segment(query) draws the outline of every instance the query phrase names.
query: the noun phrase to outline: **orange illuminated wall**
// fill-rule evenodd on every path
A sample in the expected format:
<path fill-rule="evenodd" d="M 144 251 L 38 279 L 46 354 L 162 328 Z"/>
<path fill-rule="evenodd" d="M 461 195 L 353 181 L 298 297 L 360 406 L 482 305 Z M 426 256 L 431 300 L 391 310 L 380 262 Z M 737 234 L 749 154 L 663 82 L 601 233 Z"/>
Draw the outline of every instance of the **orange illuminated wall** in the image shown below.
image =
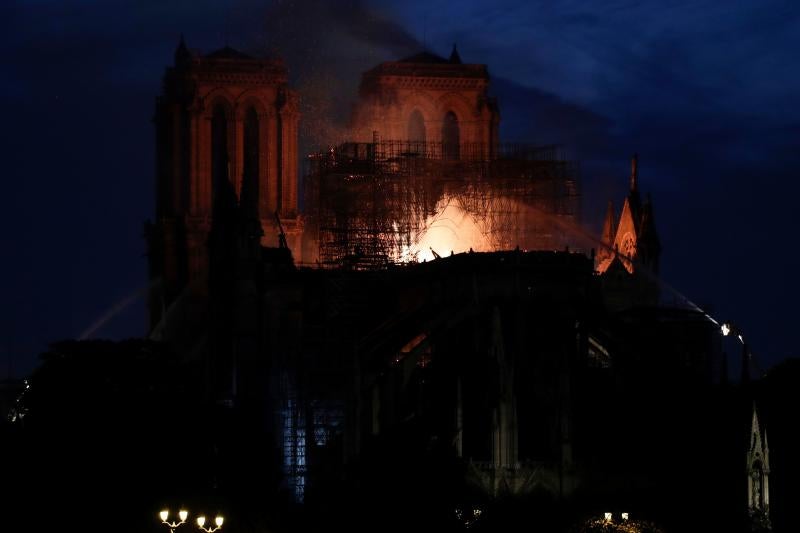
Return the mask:
<path fill-rule="evenodd" d="M 440 142 L 453 146 L 452 158 L 457 158 L 457 145 L 472 144 L 485 145 L 488 157 L 498 142 L 499 113 L 496 101 L 488 96 L 489 76 L 486 65 L 462 63 L 455 46 L 449 60 L 427 52 L 398 61 L 383 63 L 363 74 L 360 89 L 360 98 L 354 110 L 352 121 L 352 140 L 369 143 L 377 135 L 380 139 Z"/>

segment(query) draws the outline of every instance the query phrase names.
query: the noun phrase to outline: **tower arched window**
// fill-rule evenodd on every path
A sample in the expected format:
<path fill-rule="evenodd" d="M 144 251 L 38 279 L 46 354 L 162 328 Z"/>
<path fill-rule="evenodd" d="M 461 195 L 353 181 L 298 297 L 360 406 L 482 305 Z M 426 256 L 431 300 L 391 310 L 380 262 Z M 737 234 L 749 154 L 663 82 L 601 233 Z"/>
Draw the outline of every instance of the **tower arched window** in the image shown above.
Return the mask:
<path fill-rule="evenodd" d="M 422 115 L 419 110 L 415 109 L 410 115 L 408 125 L 408 141 L 423 143 L 426 141 L 426 133 L 424 120 Z"/>
<path fill-rule="evenodd" d="M 253 209 L 257 209 L 258 205 L 259 187 L 259 157 L 260 153 L 259 132 L 259 120 L 258 115 L 255 109 L 251 107 L 245 114 L 244 123 L 243 166 L 243 170 L 241 194 L 241 200 L 242 204 L 248 204 L 247 207 Z"/>
<path fill-rule="evenodd" d="M 459 159 L 460 155 L 460 133 L 458 120 L 454 112 L 448 111 L 444 117 L 442 128 L 443 155 L 445 159 Z"/>
<path fill-rule="evenodd" d="M 211 151 L 212 189 L 215 199 L 225 185 L 226 187 L 229 182 L 229 169 L 230 161 L 228 149 L 228 119 L 226 111 L 222 104 L 217 104 L 213 109 L 211 123 Z"/>

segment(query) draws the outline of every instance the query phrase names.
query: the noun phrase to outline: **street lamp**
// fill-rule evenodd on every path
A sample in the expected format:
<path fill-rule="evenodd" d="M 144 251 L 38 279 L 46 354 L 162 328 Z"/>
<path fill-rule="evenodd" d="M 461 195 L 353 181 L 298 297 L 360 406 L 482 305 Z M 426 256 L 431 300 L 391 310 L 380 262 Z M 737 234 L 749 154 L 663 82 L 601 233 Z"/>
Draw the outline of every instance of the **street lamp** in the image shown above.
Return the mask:
<path fill-rule="evenodd" d="M 224 520 L 223 516 L 217 515 L 214 521 L 215 526 L 204 527 L 206 519 L 203 515 L 196 517 L 196 522 L 199 529 L 207 533 L 212 533 L 222 528 Z"/>
<path fill-rule="evenodd" d="M 735 334 L 740 342 L 744 344 L 743 336 L 740 330 L 734 325 L 730 322 L 726 322 L 720 325 L 722 336 L 728 336 L 731 334 Z"/>
<path fill-rule="evenodd" d="M 181 525 L 185 523 L 188 516 L 188 511 L 181 509 L 178 513 L 178 517 L 180 521 L 168 522 L 169 515 L 169 511 L 166 509 L 159 513 L 159 516 L 163 524 L 167 525 L 170 529 L 170 533 L 174 533 L 174 530 Z"/>
<path fill-rule="evenodd" d="M 744 338 L 741 330 L 736 325 L 729 321 L 726 321 L 720 325 L 721 332 L 723 337 L 734 336 L 737 338 L 742 347 L 742 358 L 741 379 L 744 384 L 750 381 L 750 367 L 753 362 L 753 358 L 748 345 Z"/>

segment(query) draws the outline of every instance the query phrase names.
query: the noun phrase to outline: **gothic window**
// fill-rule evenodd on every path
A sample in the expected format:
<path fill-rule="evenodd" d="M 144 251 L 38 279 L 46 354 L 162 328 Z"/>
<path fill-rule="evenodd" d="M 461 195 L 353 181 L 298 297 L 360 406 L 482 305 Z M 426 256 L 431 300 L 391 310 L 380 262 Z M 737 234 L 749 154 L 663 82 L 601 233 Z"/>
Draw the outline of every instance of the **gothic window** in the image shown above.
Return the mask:
<path fill-rule="evenodd" d="M 456 116 L 452 111 L 448 111 L 444 118 L 442 130 L 443 155 L 445 159 L 458 159 L 460 156 L 460 134 L 458 120 Z"/>
<path fill-rule="evenodd" d="M 426 140 L 426 134 L 424 120 L 420 111 L 415 109 L 411 114 L 409 118 L 408 129 L 408 140 L 411 142 L 415 142 L 424 143 Z"/>
<path fill-rule="evenodd" d="M 241 197 L 242 201 L 248 200 L 257 204 L 258 195 L 259 155 L 259 120 L 255 109 L 250 108 L 245 115 L 244 126 L 244 139 L 242 189 Z"/>
<path fill-rule="evenodd" d="M 220 192 L 220 188 L 229 178 L 229 158 L 227 142 L 227 118 L 225 109 L 220 103 L 213 108 L 211 124 L 211 146 L 212 190 L 215 196 Z"/>
<path fill-rule="evenodd" d="M 636 244 L 635 240 L 633 236 L 629 231 L 623 236 L 622 247 L 622 253 L 629 258 L 632 258 L 636 250 Z"/>

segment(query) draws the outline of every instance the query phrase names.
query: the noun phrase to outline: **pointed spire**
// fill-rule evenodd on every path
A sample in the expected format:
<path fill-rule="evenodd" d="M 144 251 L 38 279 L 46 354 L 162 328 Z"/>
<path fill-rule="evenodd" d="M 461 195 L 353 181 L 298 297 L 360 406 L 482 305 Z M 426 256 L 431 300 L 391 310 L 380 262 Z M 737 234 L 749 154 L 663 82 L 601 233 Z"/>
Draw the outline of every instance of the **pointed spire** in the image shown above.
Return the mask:
<path fill-rule="evenodd" d="M 610 247 L 614 240 L 616 228 L 615 212 L 614 211 L 613 203 L 610 199 L 607 205 L 607 209 L 601 237 L 602 242 Z"/>
<path fill-rule="evenodd" d="M 756 460 L 763 461 L 764 457 L 764 450 L 761 431 L 758 417 L 756 403 L 753 401 L 751 424 L 750 438 L 748 456 L 751 469 L 753 464 Z"/>
<path fill-rule="evenodd" d="M 456 43 L 454 43 L 453 46 L 451 54 L 449 60 L 450 63 L 456 64 L 460 64 L 463 62 L 462 61 L 458 52 L 457 49 Z"/>
<path fill-rule="evenodd" d="M 747 456 L 748 510 L 754 527 L 752 531 L 771 531 L 771 527 L 769 515 L 769 476 L 770 472 L 766 431 L 761 431 L 758 418 L 756 405 L 753 401 L 753 412 L 751 426 L 750 445 Z"/>
<path fill-rule="evenodd" d="M 174 55 L 175 64 L 180 65 L 191 57 L 189 50 L 185 42 L 184 36 L 181 32 L 178 46 L 176 48 Z"/>
<path fill-rule="evenodd" d="M 631 160 L 630 192 L 638 192 L 638 153 L 635 153 Z"/>
<path fill-rule="evenodd" d="M 756 404 L 753 401 L 753 409 L 751 425 L 751 431 L 752 435 L 757 435 L 760 440 L 760 427 L 757 412 Z"/>

